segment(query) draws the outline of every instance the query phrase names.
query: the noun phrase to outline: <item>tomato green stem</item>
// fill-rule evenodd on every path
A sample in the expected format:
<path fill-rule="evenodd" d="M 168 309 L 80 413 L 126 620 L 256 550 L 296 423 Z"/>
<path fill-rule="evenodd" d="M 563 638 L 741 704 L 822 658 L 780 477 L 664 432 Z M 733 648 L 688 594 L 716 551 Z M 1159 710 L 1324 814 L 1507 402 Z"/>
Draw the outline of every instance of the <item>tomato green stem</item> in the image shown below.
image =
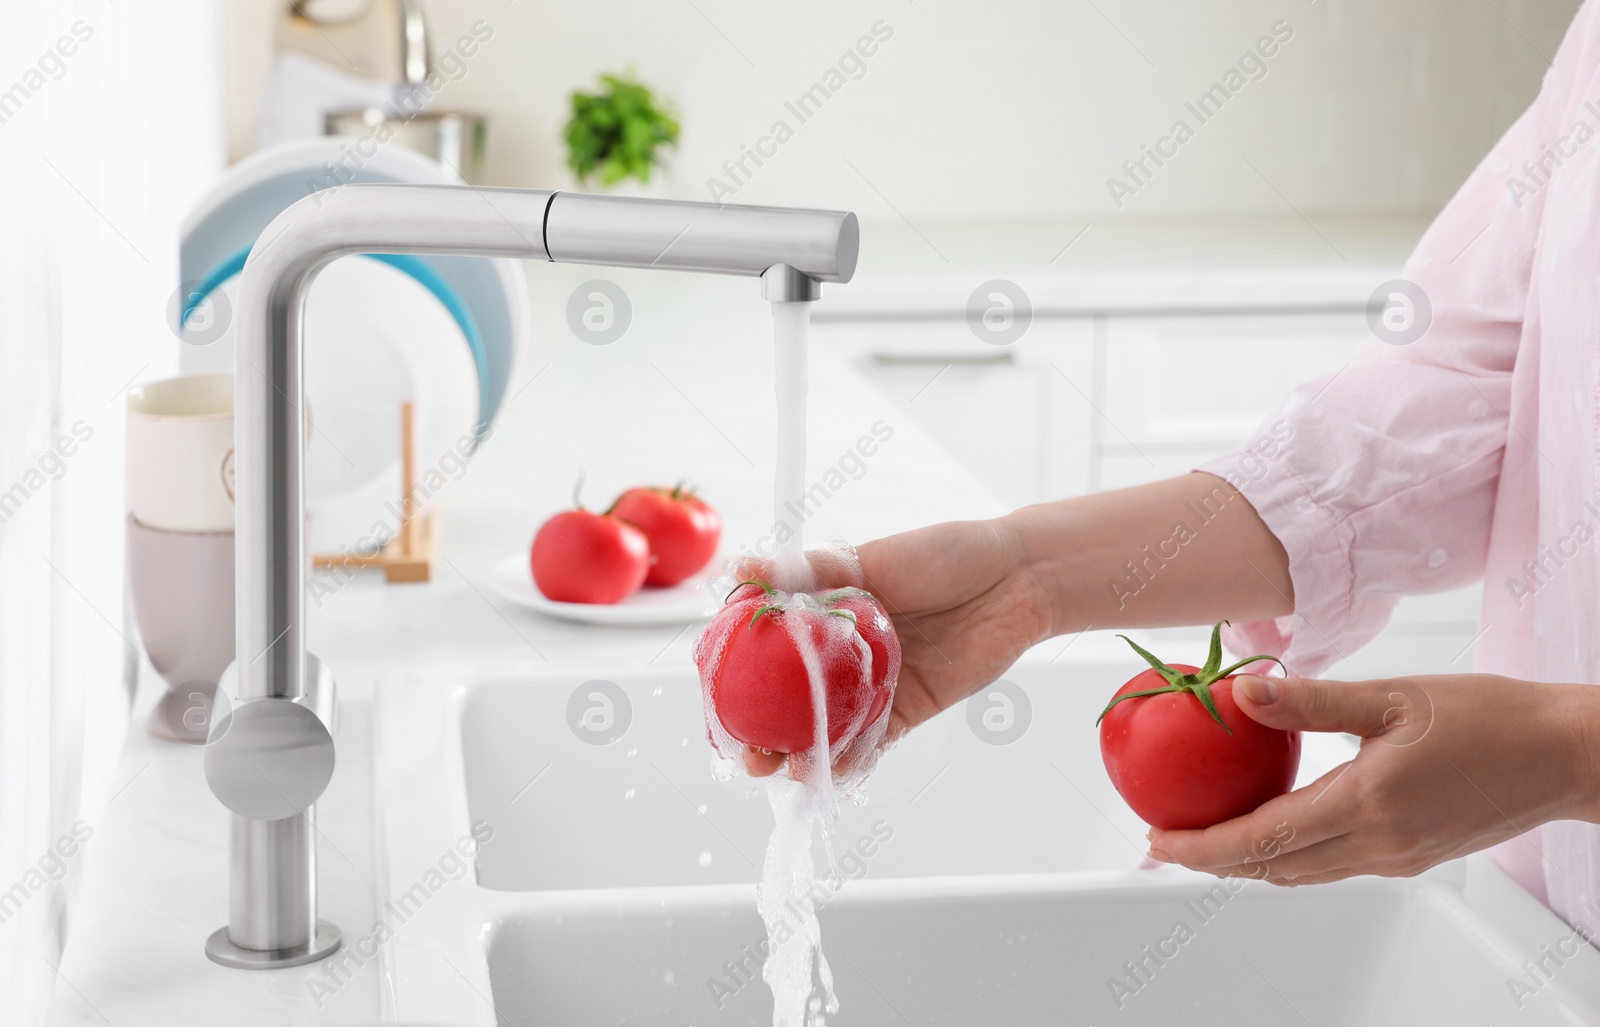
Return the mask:
<path fill-rule="evenodd" d="M 816 597 L 819 602 L 828 603 L 842 598 L 854 596 L 862 596 L 877 601 L 875 596 L 867 590 L 852 586 L 847 586 L 828 591 Z"/>
<path fill-rule="evenodd" d="M 777 590 L 767 583 L 759 580 L 751 579 L 738 582 L 725 600 L 725 602 L 730 601 L 739 588 L 746 585 L 753 585 L 761 589 L 765 595 L 770 596 L 777 594 Z"/>
<path fill-rule="evenodd" d="M 1118 695 L 1112 699 L 1096 720 L 1097 726 L 1112 708 L 1126 700 L 1164 694 L 1188 692 L 1196 696 L 1208 713 L 1229 735 L 1234 734 L 1218 712 L 1210 685 L 1230 676 L 1240 668 L 1259 660 L 1271 660 L 1287 673 L 1287 668 L 1275 657 L 1268 655 L 1255 655 L 1239 661 L 1226 668 L 1221 668 L 1222 654 L 1220 631 L 1226 620 L 1214 625 L 1208 656 L 1204 667 L 1194 673 L 1184 673 L 1171 667 L 1124 635 L 1117 635 L 1126 642 L 1167 682 L 1167 686 Z"/>

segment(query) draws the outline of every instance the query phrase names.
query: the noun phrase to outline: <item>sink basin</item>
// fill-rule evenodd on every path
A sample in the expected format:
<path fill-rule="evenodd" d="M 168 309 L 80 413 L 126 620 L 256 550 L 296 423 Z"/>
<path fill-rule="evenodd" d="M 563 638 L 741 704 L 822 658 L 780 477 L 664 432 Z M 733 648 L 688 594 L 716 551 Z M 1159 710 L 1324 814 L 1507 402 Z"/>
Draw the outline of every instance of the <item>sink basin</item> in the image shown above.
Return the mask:
<path fill-rule="evenodd" d="M 861 884 L 860 892 L 845 891 L 821 913 L 823 938 L 841 1006 L 831 1025 L 1130 1025 L 1209 1027 L 1313 1024 L 1317 1027 L 1409 1027 L 1450 1024 L 1576 1025 L 1589 1022 L 1547 1000 L 1516 1009 L 1505 983 L 1517 965 L 1488 944 L 1458 895 L 1447 888 L 1371 880 L 1290 892 L 1241 881 L 1237 892 L 1210 878 L 1146 873 L 1153 881 L 1130 883 L 1127 873 L 1105 878 L 1018 877 Z M 586 915 L 531 911 L 511 916 L 494 932 L 489 949 L 490 978 L 498 1010 L 513 1024 L 610 1025 L 632 1023 L 752 1027 L 772 1023 L 771 997 L 749 954 L 765 936 L 748 894 L 685 897 L 621 911 L 604 907 Z"/>
<path fill-rule="evenodd" d="M 1507 982 L 1573 932 L 1482 858 L 1461 861 L 1414 881 L 1361 880 L 1293 891 L 1234 881 L 1235 889 L 1181 869 L 1135 870 L 1146 831 L 1111 788 L 1099 759 L 1094 720 L 1107 694 L 1139 667 L 1127 661 L 1018 664 L 1000 683 L 922 727 L 882 760 L 865 806 L 845 805 L 834 838 L 846 882 L 821 911 L 822 932 L 843 1007 L 830 1024 L 1314 1024 L 1575 1024 L 1600 1022 L 1600 955 L 1585 947 L 1518 1009 Z M 413 667 L 379 682 L 374 717 L 381 930 L 344 924 L 348 944 L 327 973 L 377 960 L 385 1016 L 410 1022 L 489 1025 L 661 1023 L 707 1025 L 770 1024 L 771 999 L 755 965 L 763 933 L 753 889 L 773 817 L 749 781 L 712 779 L 697 684 L 688 669 L 587 672 L 545 668 L 489 672 L 473 667 Z M 1344 737 L 1308 736 L 1301 782 L 1349 758 L 1354 749 Z"/>
<path fill-rule="evenodd" d="M 669 886 L 755 881 L 774 819 L 765 798 L 746 778 L 714 781 L 697 680 L 689 672 L 666 670 L 595 676 L 578 673 L 496 678 L 475 683 L 462 702 L 460 721 L 470 817 L 493 824 L 497 838 L 478 858 L 478 882 L 492 889 L 534 890 Z M 884 758 L 871 779 L 866 805 L 843 804 L 835 838 L 845 848 L 876 833 L 892 835 L 870 862 L 874 878 L 1127 868 L 1144 853 L 1146 828 L 1117 796 L 1101 764 L 1095 722 L 1107 696 L 1138 667 L 1134 662 L 1015 667 L 993 691 L 920 727 Z M 1321 737 L 1306 760 L 1301 780 L 1311 780 L 1354 752 L 1342 739 Z M 586 712 L 592 725 L 610 715 L 612 722 L 597 735 L 583 726 Z M 601 743 L 626 722 L 619 739 Z"/>

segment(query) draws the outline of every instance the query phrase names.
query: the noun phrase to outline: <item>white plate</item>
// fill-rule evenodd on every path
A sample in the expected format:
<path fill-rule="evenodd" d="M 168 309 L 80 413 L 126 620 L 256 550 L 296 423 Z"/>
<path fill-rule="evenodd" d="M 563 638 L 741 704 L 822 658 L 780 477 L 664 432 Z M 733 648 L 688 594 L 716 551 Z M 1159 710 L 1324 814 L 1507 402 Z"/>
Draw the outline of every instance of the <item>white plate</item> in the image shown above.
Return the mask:
<path fill-rule="evenodd" d="M 444 341 L 434 337 L 444 332 L 414 332 L 419 323 L 365 305 L 354 314 L 360 321 L 381 323 L 388 334 L 428 336 L 422 359 L 398 370 L 398 376 L 415 383 L 418 394 L 419 476 L 439 455 L 425 456 L 420 445 L 426 428 L 420 422 L 437 414 L 453 426 L 457 420 L 446 407 L 469 398 L 475 407 L 465 423 L 492 425 L 499 407 L 511 389 L 517 354 L 528 334 L 528 302 L 522 261 L 445 256 L 418 257 L 475 322 L 482 350 L 474 362 L 470 387 L 462 393 L 452 355 L 431 352 L 446 346 L 465 348 L 459 325 Z M 217 273 L 250 247 L 271 220 L 318 185 L 326 184 L 328 162 L 348 164 L 354 141 L 344 138 L 302 139 L 260 151 L 230 167 L 186 217 L 181 231 L 180 266 L 182 280 L 192 285 Z M 399 502 L 397 465 L 391 461 L 374 467 L 367 454 L 346 453 L 331 469 L 309 466 L 319 458 L 308 452 L 308 503 L 321 508 L 313 528 L 316 550 L 330 552 L 366 533 L 372 524 L 363 522 L 368 502 L 351 502 L 381 488 L 381 504 Z M 401 146 L 385 146 L 353 168 L 353 181 L 461 185 L 459 177 L 438 163 Z M 184 373 L 233 370 L 232 338 L 225 335 L 206 344 L 186 332 L 180 334 L 179 369 Z M 360 267 L 376 261 L 351 259 L 335 262 L 314 285 L 308 307 L 322 307 L 322 292 L 331 305 L 364 305 L 395 290 L 384 287 L 357 289 L 358 296 L 338 296 L 328 287 L 346 270 L 371 282 Z M 317 403 L 319 365 L 329 360 L 328 351 L 345 347 L 337 324 L 325 345 L 314 345 L 315 318 L 308 314 L 307 383 L 313 406 L 329 407 L 328 424 L 336 417 L 328 402 Z M 359 388 L 362 395 L 393 394 L 396 374 L 367 362 L 361 366 L 375 381 Z M 397 413 L 373 420 L 383 434 L 370 436 L 392 450 L 398 439 Z M 428 297 L 437 308 L 418 315 L 430 325 L 446 310 L 438 300 Z M 453 361 L 436 385 L 434 358 Z M 394 339 L 375 346 L 390 353 L 377 359 L 393 360 Z M 346 428 L 361 429 L 348 419 L 357 412 L 345 407 Z M 322 489 L 331 476 L 337 496 Z M 410 296 L 399 301 L 411 309 Z"/>
<path fill-rule="evenodd" d="M 390 265 L 358 256 L 330 263 L 313 283 L 305 308 L 305 392 L 312 428 L 305 447 L 305 481 L 316 552 L 361 551 L 377 523 L 398 531 L 401 505 L 400 402 L 415 401 L 415 466 L 422 509 L 430 509 L 436 492 L 445 492 L 464 467 L 478 415 L 478 373 L 468 345 L 447 309 L 415 279 Z M 238 289 L 237 275 L 220 288 L 232 303 Z M 218 340 L 231 354 L 233 327 Z"/>
<path fill-rule="evenodd" d="M 490 585 L 497 594 L 508 601 L 558 619 L 587 624 L 631 626 L 664 626 L 689 624 L 708 619 L 714 611 L 714 600 L 707 586 L 708 579 L 694 579 L 670 588 L 645 587 L 618 604 L 590 604 L 553 601 L 544 596 L 533 582 L 527 553 L 509 555 L 497 564 L 491 573 Z"/>

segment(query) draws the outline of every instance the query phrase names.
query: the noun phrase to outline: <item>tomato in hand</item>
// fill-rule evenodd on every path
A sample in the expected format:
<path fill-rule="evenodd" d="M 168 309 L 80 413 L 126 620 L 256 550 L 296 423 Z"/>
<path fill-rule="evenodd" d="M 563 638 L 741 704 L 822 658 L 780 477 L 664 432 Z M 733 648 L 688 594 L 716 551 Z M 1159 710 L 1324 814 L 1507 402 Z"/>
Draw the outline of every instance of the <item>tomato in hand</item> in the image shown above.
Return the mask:
<path fill-rule="evenodd" d="M 1150 825 L 1163 830 L 1201 829 L 1248 813 L 1293 787 L 1301 752 L 1300 733 L 1266 727 L 1242 712 L 1233 695 L 1234 671 L 1267 656 L 1253 656 L 1221 669 L 1220 623 L 1214 628 L 1208 660 L 1203 668 L 1182 664 L 1168 665 L 1121 635 L 1151 666 L 1121 687 L 1099 718 L 1101 753 L 1112 783 L 1134 812 Z"/>
<path fill-rule="evenodd" d="M 648 538 L 652 553 L 652 563 L 644 584 L 655 586 L 676 585 L 704 569 L 715 556 L 721 536 L 721 518 L 714 508 L 681 486 L 671 488 L 645 487 L 629 489 L 613 504 L 612 513 L 639 528 Z"/>
<path fill-rule="evenodd" d="M 650 545 L 643 531 L 610 512 L 598 515 L 580 507 L 554 515 L 540 527 L 533 541 L 530 554 L 531 573 L 540 592 L 553 601 L 598 604 L 616 604 L 641 588 L 650 568 Z"/>
<path fill-rule="evenodd" d="M 709 728 L 716 722 L 735 741 L 777 753 L 799 753 L 814 747 L 815 731 L 812 689 L 802 645 L 814 655 L 823 679 L 830 753 L 843 740 L 855 740 L 889 708 L 900 665 L 901 647 L 886 612 L 874 597 L 860 589 L 844 588 L 814 596 L 783 593 L 762 582 L 742 582 L 697 641 L 694 656 L 701 677 Z"/>

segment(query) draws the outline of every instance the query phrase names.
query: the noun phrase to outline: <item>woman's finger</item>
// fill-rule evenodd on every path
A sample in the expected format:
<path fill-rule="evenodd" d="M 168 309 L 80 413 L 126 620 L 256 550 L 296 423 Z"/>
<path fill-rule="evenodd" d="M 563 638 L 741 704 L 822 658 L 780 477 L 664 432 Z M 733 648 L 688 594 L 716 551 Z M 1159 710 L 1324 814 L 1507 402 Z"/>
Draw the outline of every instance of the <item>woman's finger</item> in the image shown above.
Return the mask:
<path fill-rule="evenodd" d="M 753 777 L 763 777 L 770 776 L 782 768 L 787 758 L 785 754 L 766 751 L 753 746 L 747 746 L 744 755 L 744 762 L 747 772 Z"/>
<path fill-rule="evenodd" d="M 810 574 L 809 590 L 818 592 L 840 587 L 862 587 L 863 581 L 861 570 L 854 551 L 843 545 L 807 550 L 806 558 Z M 733 560 L 727 572 L 734 581 L 759 581 L 774 583 L 780 574 L 775 560 L 745 555 Z"/>
<path fill-rule="evenodd" d="M 1243 711 L 1255 721 L 1276 729 L 1324 732 L 1348 732 L 1364 738 L 1423 729 L 1433 710 L 1425 692 L 1414 682 L 1401 679 L 1352 682 L 1239 675 L 1233 695 Z"/>
<path fill-rule="evenodd" d="M 1278 879 L 1297 882 L 1317 875 L 1339 871 L 1363 862 L 1356 845 L 1348 835 L 1341 835 L 1300 849 L 1273 857 L 1251 858 L 1233 866 L 1208 871 L 1219 876 L 1269 880 Z"/>
<path fill-rule="evenodd" d="M 1294 879 L 1276 878 L 1268 878 L 1268 883 L 1282 887 L 1296 887 L 1304 885 L 1316 885 L 1337 882 L 1361 875 L 1364 872 L 1353 868 L 1341 868 L 1322 873 L 1303 876 Z"/>
<path fill-rule="evenodd" d="M 775 569 L 773 561 L 746 555 L 733 560 L 726 569 L 726 575 L 735 582 L 754 581 L 770 581 L 774 575 Z"/>

